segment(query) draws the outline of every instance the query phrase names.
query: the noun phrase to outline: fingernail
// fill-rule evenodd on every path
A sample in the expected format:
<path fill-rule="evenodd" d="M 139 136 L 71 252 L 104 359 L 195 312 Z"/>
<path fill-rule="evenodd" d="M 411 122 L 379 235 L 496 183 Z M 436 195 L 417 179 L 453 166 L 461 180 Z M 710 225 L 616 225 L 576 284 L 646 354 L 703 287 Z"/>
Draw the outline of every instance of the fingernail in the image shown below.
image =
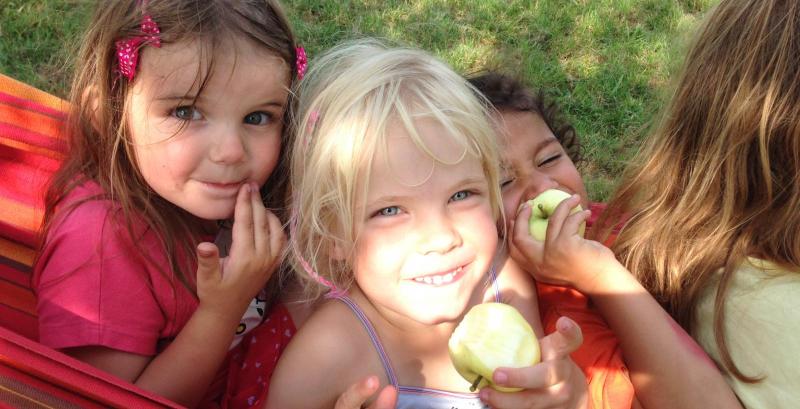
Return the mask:
<path fill-rule="evenodd" d="M 505 372 L 498 370 L 493 374 L 493 380 L 495 384 L 501 385 L 505 385 L 508 380 L 508 376 Z"/>
<path fill-rule="evenodd" d="M 564 332 L 568 331 L 571 329 L 572 325 L 570 321 L 566 319 L 562 319 L 557 321 L 557 327 L 559 331 Z"/>
<path fill-rule="evenodd" d="M 244 187 L 245 192 L 250 193 L 251 191 L 251 186 L 248 182 L 248 184 L 245 184 Z"/>
<path fill-rule="evenodd" d="M 480 390 L 479 395 L 480 399 L 485 402 L 489 400 L 489 393 L 490 393 L 488 388 L 484 388 Z"/>

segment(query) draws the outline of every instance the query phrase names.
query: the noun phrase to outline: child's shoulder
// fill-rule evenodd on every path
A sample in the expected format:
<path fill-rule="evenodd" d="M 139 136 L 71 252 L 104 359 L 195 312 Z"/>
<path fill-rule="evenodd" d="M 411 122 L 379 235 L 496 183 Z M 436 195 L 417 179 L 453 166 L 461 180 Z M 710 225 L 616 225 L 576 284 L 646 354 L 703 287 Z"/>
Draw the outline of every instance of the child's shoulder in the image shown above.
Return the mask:
<path fill-rule="evenodd" d="M 332 299 L 321 302 L 290 342 L 280 359 L 270 386 L 269 407 L 331 407 L 337 398 L 347 387 L 369 374 L 383 375 L 379 372 L 375 374 L 375 369 L 381 369 L 369 337 L 359 320 L 345 303 Z M 310 390 L 316 391 L 312 394 L 306 393 Z"/>

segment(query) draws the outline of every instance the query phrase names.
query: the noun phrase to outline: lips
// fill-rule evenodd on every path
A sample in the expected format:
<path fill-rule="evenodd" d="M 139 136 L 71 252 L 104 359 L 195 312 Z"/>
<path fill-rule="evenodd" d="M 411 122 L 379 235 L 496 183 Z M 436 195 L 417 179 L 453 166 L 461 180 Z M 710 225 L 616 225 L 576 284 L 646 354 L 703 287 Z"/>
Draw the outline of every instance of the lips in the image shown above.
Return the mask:
<path fill-rule="evenodd" d="M 235 196 L 238 192 L 240 188 L 244 181 L 230 182 L 214 182 L 202 181 L 201 184 L 209 191 L 213 194 L 224 196 Z"/>
<path fill-rule="evenodd" d="M 417 283 L 437 286 L 441 285 L 445 285 L 453 282 L 463 276 L 464 270 L 464 266 L 460 266 L 454 270 L 444 273 L 440 273 L 421 276 L 412 278 L 412 280 Z"/>

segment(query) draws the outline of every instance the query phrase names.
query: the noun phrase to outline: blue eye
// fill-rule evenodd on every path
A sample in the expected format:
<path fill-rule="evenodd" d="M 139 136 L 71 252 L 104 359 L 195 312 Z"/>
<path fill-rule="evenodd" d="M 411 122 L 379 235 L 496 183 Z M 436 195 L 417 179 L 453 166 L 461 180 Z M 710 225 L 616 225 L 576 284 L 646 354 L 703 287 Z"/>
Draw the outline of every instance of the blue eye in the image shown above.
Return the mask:
<path fill-rule="evenodd" d="M 471 193 L 473 192 L 465 191 L 459 191 L 454 194 L 450 199 L 452 201 L 459 201 L 464 200 L 473 194 Z"/>
<path fill-rule="evenodd" d="M 197 120 L 202 119 L 201 113 L 193 106 L 181 106 L 174 109 L 173 114 L 176 118 L 187 121 L 192 120 Z"/>
<path fill-rule="evenodd" d="M 258 111 L 259 112 L 254 112 L 247 114 L 244 118 L 244 123 L 251 125 L 265 125 L 269 122 L 271 118 L 270 114 L 264 112 Z"/>
<path fill-rule="evenodd" d="M 400 210 L 397 206 L 391 206 L 379 210 L 376 215 L 383 216 L 393 216 L 399 214 Z"/>

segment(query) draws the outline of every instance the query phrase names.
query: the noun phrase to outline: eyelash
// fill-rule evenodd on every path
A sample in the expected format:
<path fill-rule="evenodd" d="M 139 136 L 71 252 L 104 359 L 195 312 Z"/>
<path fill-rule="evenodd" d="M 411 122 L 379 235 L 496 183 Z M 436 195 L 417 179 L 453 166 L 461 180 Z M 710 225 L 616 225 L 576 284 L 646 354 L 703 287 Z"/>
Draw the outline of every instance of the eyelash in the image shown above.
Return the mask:
<path fill-rule="evenodd" d="M 179 106 L 172 110 L 171 115 L 176 118 L 183 121 L 202 120 L 204 115 L 194 106 L 188 105 L 186 106 Z M 262 111 L 256 111 L 246 114 L 242 121 L 248 125 L 263 126 L 271 123 L 274 115 L 268 112 Z M 255 115 L 259 115 L 258 122 L 256 123 L 249 122 L 248 119 Z"/>
<path fill-rule="evenodd" d="M 373 217 L 389 217 L 397 215 L 400 211 L 399 206 L 389 206 L 380 209 L 373 213 Z M 479 193 L 478 192 L 469 190 L 463 190 L 457 192 L 451 196 L 448 202 L 461 201 L 465 200 Z M 387 214 L 386 211 L 390 209 L 398 209 L 395 213 L 391 214 Z M 465 194 L 464 198 L 456 199 L 455 197 L 460 194 Z"/>
<path fill-rule="evenodd" d="M 540 163 L 538 166 L 543 166 L 548 164 L 554 161 L 560 159 L 563 154 L 560 153 L 549 157 Z"/>

